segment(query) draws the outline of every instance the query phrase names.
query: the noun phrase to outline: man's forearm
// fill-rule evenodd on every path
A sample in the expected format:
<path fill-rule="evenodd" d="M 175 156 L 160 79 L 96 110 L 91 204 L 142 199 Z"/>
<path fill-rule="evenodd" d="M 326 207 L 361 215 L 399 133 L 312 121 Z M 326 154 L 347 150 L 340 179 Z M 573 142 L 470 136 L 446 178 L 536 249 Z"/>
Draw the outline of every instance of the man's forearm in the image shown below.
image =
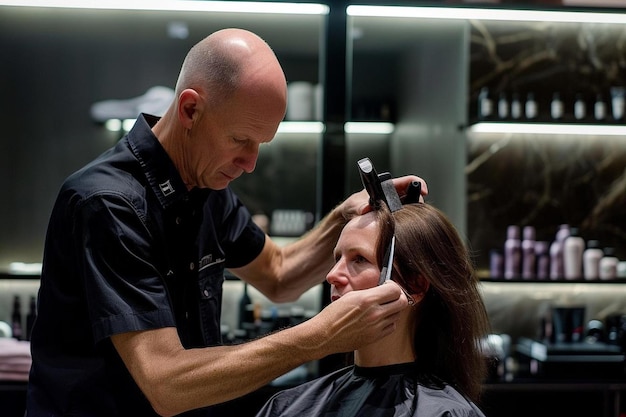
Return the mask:
<path fill-rule="evenodd" d="M 333 257 L 332 253 L 340 233 L 346 221 L 341 214 L 340 209 L 335 209 L 320 221 L 317 226 L 296 241 L 283 248 L 283 264 L 281 280 L 281 284 L 286 292 L 291 288 L 297 289 L 308 288 L 323 282 L 333 263 Z"/>

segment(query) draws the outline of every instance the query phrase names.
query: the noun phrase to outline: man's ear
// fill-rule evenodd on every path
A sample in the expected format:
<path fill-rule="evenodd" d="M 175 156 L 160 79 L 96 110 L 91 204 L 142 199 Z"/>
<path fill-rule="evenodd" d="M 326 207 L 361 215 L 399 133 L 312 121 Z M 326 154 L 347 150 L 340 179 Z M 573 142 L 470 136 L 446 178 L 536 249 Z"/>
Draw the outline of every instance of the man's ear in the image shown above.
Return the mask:
<path fill-rule="evenodd" d="M 201 112 L 202 101 L 199 94 L 194 89 L 185 89 L 180 94 L 178 98 L 178 113 L 177 115 L 182 126 L 190 130 Z"/>

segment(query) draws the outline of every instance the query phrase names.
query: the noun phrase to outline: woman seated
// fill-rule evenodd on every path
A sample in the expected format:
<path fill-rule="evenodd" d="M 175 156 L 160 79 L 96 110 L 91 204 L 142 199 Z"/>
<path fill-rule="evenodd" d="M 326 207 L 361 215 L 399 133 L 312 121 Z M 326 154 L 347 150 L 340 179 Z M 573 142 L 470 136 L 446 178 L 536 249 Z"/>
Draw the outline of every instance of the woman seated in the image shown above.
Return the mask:
<path fill-rule="evenodd" d="M 489 320 L 478 286 L 478 282 L 468 249 L 454 226 L 440 210 L 426 203 L 405 204 L 393 213 L 383 204 L 381 209 L 351 219 L 344 228 L 334 250 L 335 264 L 326 278 L 331 286 L 331 301 L 336 300 L 348 292 L 370 288 L 391 277 L 384 285 L 400 285 L 409 302 L 409 307 L 403 310 L 399 327 L 387 337 L 354 352 L 354 364 L 296 387 L 282 391 L 273 396 L 258 413 L 257 417 L 275 416 L 288 417 L 334 416 L 365 417 L 388 416 L 484 416 L 477 405 L 488 366 L 481 350 L 481 340 L 489 333 Z"/>

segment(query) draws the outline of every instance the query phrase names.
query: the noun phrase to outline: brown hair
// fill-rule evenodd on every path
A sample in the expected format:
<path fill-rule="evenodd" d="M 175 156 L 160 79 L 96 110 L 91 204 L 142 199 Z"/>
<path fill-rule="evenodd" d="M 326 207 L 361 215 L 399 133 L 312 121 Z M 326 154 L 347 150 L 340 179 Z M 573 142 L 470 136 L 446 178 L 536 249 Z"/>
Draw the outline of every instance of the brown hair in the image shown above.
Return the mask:
<path fill-rule="evenodd" d="M 455 227 L 445 214 L 433 206 L 423 203 L 404 205 L 392 214 L 385 208 L 378 210 L 380 233 L 377 250 L 379 265 L 394 233 L 396 237 L 394 263 L 392 279 L 410 293 L 427 293 L 416 306 L 418 316 L 414 331 L 414 343 L 417 369 L 422 374 L 434 376 L 452 385 L 474 402 L 478 402 L 487 370 L 487 363 L 481 349 L 481 340 L 489 333 L 489 320 L 479 288 L 479 284 L 469 250 Z"/>

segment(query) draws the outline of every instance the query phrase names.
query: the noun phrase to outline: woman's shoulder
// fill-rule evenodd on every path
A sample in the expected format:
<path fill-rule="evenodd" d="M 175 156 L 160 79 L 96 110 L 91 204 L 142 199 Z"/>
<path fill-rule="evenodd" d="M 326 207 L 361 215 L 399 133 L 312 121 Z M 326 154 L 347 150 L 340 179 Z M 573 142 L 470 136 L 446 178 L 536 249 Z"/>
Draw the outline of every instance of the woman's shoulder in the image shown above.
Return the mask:
<path fill-rule="evenodd" d="M 331 395 L 334 391 L 338 383 L 340 384 L 344 377 L 352 372 L 353 368 L 350 366 L 333 372 L 329 374 L 304 383 L 294 387 L 282 390 L 272 396 L 266 403 L 256 416 L 257 417 L 311 416 L 320 414 L 322 411 L 317 409 L 324 405 L 324 399 Z"/>
<path fill-rule="evenodd" d="M 439 382 L 433 385 L 432 381 L 429 381 L 425 384 L 420 383 L 418 386 L 418 396 L 417 407 L 415 415 L 441 416 L 460 417 L 484 417 L 484 413 L 478 408 L 478 406 L 468 399 L 451 385 Z"/>

